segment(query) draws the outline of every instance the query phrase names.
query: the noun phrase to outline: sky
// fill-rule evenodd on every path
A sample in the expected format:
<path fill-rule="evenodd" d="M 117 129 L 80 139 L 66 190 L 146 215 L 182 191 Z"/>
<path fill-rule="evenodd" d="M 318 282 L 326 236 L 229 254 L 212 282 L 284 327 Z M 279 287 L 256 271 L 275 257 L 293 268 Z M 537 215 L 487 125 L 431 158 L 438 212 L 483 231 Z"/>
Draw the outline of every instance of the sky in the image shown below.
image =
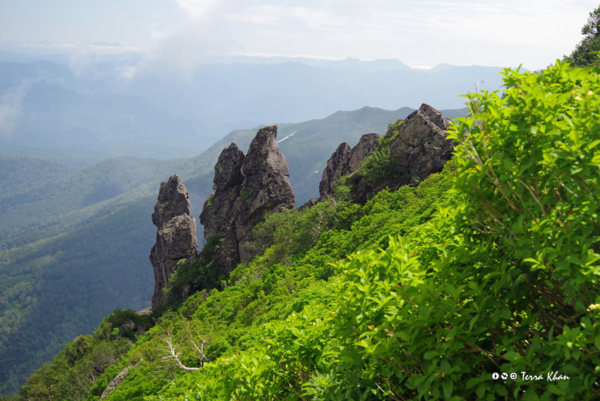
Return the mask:
<path fill-rule="evenodd" d="M 411 67 L 428 68 L 440 64 L 516 67 L 521 64 L 531 70 L 543 68 L 572 51 L 581 38 L 581 28 L 586 23 L 589 12 L 600 5 L 597 1 L 577 0 L 415 0 L 411 1 L 393 0 L 149 0 L 1 0 L 0 5 L 0 49 L 28 53 L 106 54 L 131 51 L 144 53 L 147 63 L 157 61 L 183 71 L 191 70 L 208 55 L 293 56 L 329 59 L 356 58 L 366 60 L 397 58 Z"/>

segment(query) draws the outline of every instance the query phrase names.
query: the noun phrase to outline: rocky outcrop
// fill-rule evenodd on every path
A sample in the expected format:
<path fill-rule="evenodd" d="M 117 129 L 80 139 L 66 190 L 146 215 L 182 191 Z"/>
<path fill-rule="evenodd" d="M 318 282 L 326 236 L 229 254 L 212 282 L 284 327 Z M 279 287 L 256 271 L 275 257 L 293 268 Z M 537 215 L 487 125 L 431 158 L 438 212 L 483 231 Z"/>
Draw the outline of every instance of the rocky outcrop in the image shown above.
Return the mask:
<path fill-rule="evenodd" d="M 320 200 L 322 200 L 333 195 L 335 185 L 340 178 L 346 175 L 349 175 L 358 170 L 363 160 L 372 154 L 377 147 L 380 135 L 373 133 L 362 136 L 358 144 L 353 149 L 345 142 L 340 145 L 328 161 L 326 167 L 323 172 L 322 179 L 319 185 Z"/>
<path fill-rule="evenodd" d="M 157 240 L 151 251 L 150 260 L 154 268 L 155 288 L 152 300 L 152 307 L 156 308 L 166 300 L 166 295 L 163 290 L 167 286 L 169 278 L 175 270 L 177 264 L 183 259 L 194 261 L 198 254 L 198 248 L 196 234 L 196 221 L 190 214 L 189 194 L 178 175 L 172 175 L 168 181 L 161 184 L 155 211 L 152 215 L 152 223 L 157 226 Z"/>
<path fill-rule="evenodd" d="M 216 235 L 223 237 L 216 258 L 226 270 L 230 270 L 234 265 L 250 255 L 243 245 L 250 240 L 250 232 L 253 225 L 263 220 L 268 212 L 294 208 L 294 196 L 289 179 L 289 171 L 287 163 L 276 142 L 277 125 L 261 128 L 251 143 L 246 157 L 233 142 L 228 148 L 223 150 L 215 167 L 214 192 L 205 203 L 199 220 L 205 227 L 204 235 L 206 240 Z"/>
<path fill-rule="evenodd" d="M 309 208 L 317 204 L 320 201 L 316 198 L 311 198 L 302 205 L 296 209 L 299 211 Z"/>
<path fill-rule="evenodd" d="M 427 104 L 422 104 L 420 108 L 408 116 L 400 127 L 397 138 L 390 146 L 391 157 L 399 163 L 401 167 L 411 178 L 412 183 L 422 180 L 431 174 L 440 172 L 445 164 L 450 159 L 454 149 L 453 142 L 446 139 L 450 120 L 443 118 L 441 113 Z"/>
<path fill-rule="evenodd" d="M 108 397 L 116 388 L 116 387 L 122 383 L 125 378 L 126 375 L 129 368 L 130 367 L 125 367 L 108 385 L 101 395 L 100 399 L 98 400 L 102 401 Z"/>
<path fill-rule="evenodd" d="M 245 158 L 242 152 L 233 141 L 228 148 L 223 150 L 215 166 L 215 172 L 213 189 L 216 191 L 205 202 L 200 218 L 201 223 L 204 227 L 204 236 L 206 240 L 218 235 L 222 238 L 216 257 L 220 265 L 228 269 L 239 262 L 239 255 L 236 231 L 236 218 L 243 181 L 241 170 Z"/>
<path fill-rule="evenodd" d="M 379 136 L 375 134 L 364 135 L 357 146 L 351 150 L 347 143 L 342 143 L 328 161 L 319 186 L 320 200 L 332 196 L 335 185 L 341 177 L 350 175 L 348 183 L 351 188 L 352 201 L 356 203 L 364 203 L 375 194 L 387 187 L 393 189 L 399 186 L 413 184 L 425 179 L 431 174 L 440 172 L 445 164 L 450 159 L 454 149 L 453 142 L 446 140 L 450 120 L 443 118 L 440 112 L 426 104 L 422 104 L 420 108 L 408 116 L 400 126 L 397 134 L 390 130 L 385 138 L 390 147 L 390 159 L 401 173 L 376 183 L 364 178 L 359 170 L 361 163 L 375 151 L 379 143 Z M 311 206 L 307 204 L 303 208 Z"/>

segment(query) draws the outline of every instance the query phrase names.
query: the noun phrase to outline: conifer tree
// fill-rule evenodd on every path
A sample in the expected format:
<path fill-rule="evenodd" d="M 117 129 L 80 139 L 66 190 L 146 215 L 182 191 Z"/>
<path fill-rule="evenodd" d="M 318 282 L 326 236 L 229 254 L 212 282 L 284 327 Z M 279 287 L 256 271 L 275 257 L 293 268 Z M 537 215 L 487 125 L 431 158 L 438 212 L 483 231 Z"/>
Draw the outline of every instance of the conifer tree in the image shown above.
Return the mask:
<path fill-rule="evenodd" d="M 593 52 L 600 51 L 600 6 L 593 11 L 589 13 L 588 21 L 582 28 L 581 32 L 584 38 L 576 47 L 570 56 L 565 56 L 564 60 L 569 62 L 571 65 L 580 67 L 593 66 L 600 66 L 600 60 L 598 55 L 591 53 Z"/>

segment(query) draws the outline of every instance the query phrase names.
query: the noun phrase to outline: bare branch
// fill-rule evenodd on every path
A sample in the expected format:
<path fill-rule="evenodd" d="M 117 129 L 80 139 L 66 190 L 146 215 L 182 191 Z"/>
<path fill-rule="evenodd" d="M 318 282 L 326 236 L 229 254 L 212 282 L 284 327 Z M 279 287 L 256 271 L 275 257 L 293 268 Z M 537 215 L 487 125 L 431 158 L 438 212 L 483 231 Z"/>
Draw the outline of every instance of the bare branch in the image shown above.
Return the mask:
<path fill-rule="evenodd" d="M 179 352 L 177 352 L 176 346 L 173 342 L 171 333 L 168 333 L 167 338 L 163 340 L 167 346 L 166 350 L 168 353 L 168 355 L 162 358 L 166 360 L 171 359 L 175 360 L 178 366 L 183 369 L 187 371 L 193 371 L 201 369 L 199 368 L 187 367 L 180 362 L 179 357 L 182 354 Z"/>

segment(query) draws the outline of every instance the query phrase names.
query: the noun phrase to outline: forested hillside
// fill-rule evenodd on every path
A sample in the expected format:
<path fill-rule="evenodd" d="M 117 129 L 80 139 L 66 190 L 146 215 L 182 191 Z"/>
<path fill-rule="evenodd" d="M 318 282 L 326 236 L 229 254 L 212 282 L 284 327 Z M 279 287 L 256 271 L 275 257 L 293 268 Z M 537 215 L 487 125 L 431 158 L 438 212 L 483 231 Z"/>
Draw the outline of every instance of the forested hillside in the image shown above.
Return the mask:
<path fill-rule="evenodd" d="M 150 305 L 152 290 L 152 267 L 147 259 L 156 234 L 150 218 L 160 183 L 176 172 L 181 176 L 190 192 L 193 216 L 198 217 L 205 201 L 212 191 L 213 167 L 221 150 L 234 141 L 243 149 L 247 148 L 258 128 L 234 131 L 195 158 L 161 160 L 127 157 L 111 158 L 92 163 L 85 156 L 66 152 L 50 152 L 28 156 L 9 154 L 1 154 L 3 179 L 16 190 L 0 193 L 0 371 L 1 395 L 16 392 L 33 371 L 54 356 L 64 344 L 79 335 L 91 333 L 102 319 L 115 308 L 140 310 Z M 291 180 L 299 202 L 318 195 L 318 183 L 327 159 L 342 140 L 354 145 L 363 134 L 370 132 L 384 133 L 389 122 L 405 117 L 414 110 L 407 108 L 391 111 L 372 108 L 364 108 L 356 111 L 336 113 L 328 118 L 296 124 L 281 124 L 278 139 L 292 169 Z M 445 116 L 465 115 L 465 110 L 443 111 Z M 68 161 L 70 165 L 59 163 L 56 159 Z M 201 237 L 202 226 L 198 224 Z"/>
<path fill-rule="evenodd" d="M 153 317 L 120 310 L 105 318 L 93 335 L 83 336 L 66 345 L 53 362 L 36 371 L 14 399 L 111 400 L 285 400 L 464 399 L 590 400 L 600 398 L 600 282 L 600 226 L 598 218 L 600 147 L 600 69 L 572 69 L 567 63 L 559 62 L 536 74 L 504 70 L 504 93 L 484 92 L 467 94 L 470 116 L 454 119 L 447 138 L 455 143 L 455 153 L 442 172 L 392 191 L 384 189 L 364 204 L 351 203 L 354 179 L 340 179 L 332 197 L 300 211 L 296 209 L 275 213 L 253 228 L 253 256 L 236 267 L 228 277 L 154 311 Z M 179 265 L 167 291 L 174 291 L 186 274 L 206 274 L 221 239 L 210 238 L 197 262 Z M 366 159 L 357 173 L 367 180 L 377 166 L 388 172 L 396 161 L 380 152 Z M 396 138 L 400 120 L 380 139 L 379 145 Z"/>

